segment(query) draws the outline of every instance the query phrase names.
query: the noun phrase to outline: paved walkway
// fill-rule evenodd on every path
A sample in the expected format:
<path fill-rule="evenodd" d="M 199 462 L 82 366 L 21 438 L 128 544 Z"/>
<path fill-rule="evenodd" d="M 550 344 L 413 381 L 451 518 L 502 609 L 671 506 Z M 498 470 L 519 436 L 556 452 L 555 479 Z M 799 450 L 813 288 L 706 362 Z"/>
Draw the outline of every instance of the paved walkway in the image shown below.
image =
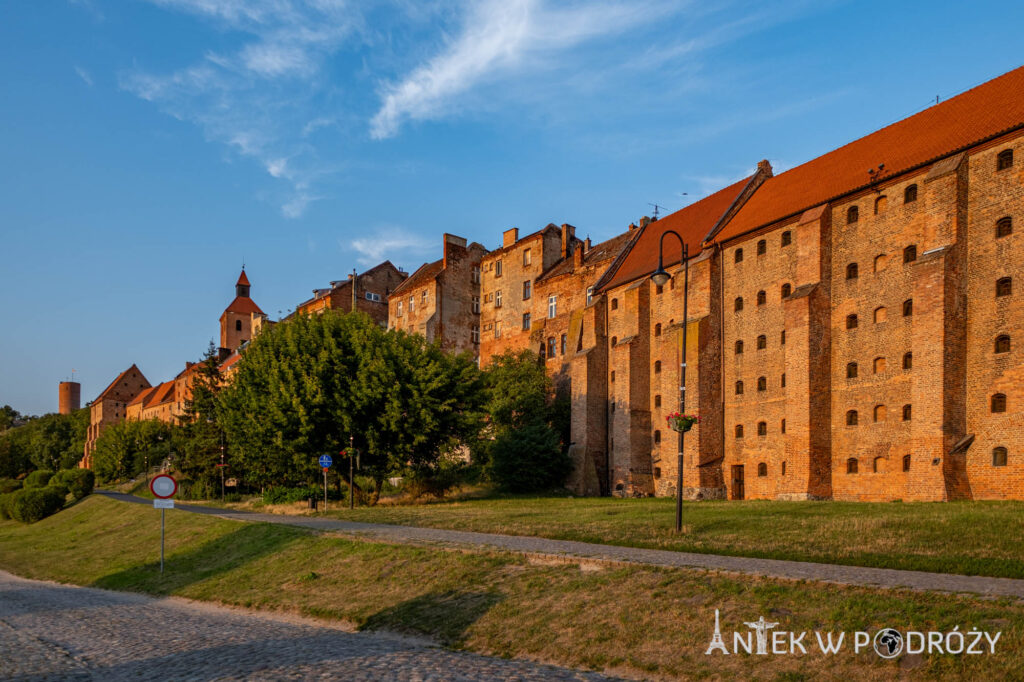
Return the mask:
<path fill-rule="evenodd" d="M 851 566 L 624 547 L 526 536 L 514 536 L 430 528 L 356 522 L 309 516 L 293 516 L 236 511 L 187 504 L 176 507 L 186 511 L 242 521 L 275 523 L 303 527 L 319 531 L 341 532 L 394 542 L 442 544 L 500 549 L 521 553 L 636 563 L 677 568 L 694 568 L 788 579 L 820 581 L 873 587 L 944 591 L 1024 599 L 1024 579 L 1013 579 Z M 151 505 L 152 501 L 119 493 L 97 491 L 115 499 Z"/>
<path fill-rule="evenodd" d="M 608 680 L 605 676 L 519 660 L 509 660 L 451 651 L 416 640 L 380 633 L 353 633 L 315 621 L 230 609 L 172 598 L 166 599 L 28 580 L 0 571 L 0 680 L 248 680 L 333 679 L 356 680 Z"/>

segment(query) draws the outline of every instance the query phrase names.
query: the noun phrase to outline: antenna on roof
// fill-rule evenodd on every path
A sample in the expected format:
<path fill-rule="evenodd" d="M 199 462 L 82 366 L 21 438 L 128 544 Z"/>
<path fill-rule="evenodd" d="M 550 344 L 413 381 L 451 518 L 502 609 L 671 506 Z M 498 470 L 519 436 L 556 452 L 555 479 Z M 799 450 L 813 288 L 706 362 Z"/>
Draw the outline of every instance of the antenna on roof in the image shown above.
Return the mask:
<path fill-rule="evenodd" d="M 653 216 L 654 220 L 658 220 L 658 214 L 659 210 L 665 210 L 665 207 L 659 205 L 655 203 L 648 202 L 648 206 L 649 205 L 654 207 L 654 212 Z"/>

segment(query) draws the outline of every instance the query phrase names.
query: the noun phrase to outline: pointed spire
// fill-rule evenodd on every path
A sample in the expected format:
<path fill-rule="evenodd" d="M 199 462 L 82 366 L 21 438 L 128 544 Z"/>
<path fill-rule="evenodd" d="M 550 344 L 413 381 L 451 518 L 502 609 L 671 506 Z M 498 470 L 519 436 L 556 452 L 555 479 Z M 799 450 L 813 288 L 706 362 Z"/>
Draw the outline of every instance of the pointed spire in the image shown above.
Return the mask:
<path fill-rule="evenodd" d="M 251 286 L 247 277 L 243 265 L 243 268 L 236 284 L 237 285 Z"/>

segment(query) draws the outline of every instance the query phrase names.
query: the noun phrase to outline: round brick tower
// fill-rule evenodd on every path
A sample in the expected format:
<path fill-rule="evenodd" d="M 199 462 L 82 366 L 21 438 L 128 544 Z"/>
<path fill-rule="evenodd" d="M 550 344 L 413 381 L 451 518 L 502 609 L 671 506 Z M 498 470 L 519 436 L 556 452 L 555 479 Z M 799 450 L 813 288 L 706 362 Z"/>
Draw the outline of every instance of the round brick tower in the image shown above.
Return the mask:
<path fill-rule="evenodd" d="M 64 381 L 59 383 L 59 413 L 63 415 L 67 415 L 79 409 L 81 404 L 80 398 L 81 392 L 81 387 L 78 382 L 68 381 Z"/>

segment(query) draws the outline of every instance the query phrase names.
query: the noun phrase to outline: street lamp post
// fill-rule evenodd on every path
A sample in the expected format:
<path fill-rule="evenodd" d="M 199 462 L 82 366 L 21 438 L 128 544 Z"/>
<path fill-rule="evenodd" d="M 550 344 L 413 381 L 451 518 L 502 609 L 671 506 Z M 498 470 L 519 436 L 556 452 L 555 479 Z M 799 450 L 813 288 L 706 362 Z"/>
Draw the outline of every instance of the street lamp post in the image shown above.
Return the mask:
<path fill-rule="evenodd" d="M 682 345 L 680 360 L 679 413 L 685 415 L 686 383 L 686 367 L 688 312 L 688 247 L 679 234 L 672 230 L 666 230 L 661 236 L 659 242 L 659 260 L 657 269 L 651 274 L 651 279 L 657 286 L 662 286 L 669 281 L 670 276 L 663 267 L 663 247 L 665 237 L 669 234 L 673 235 L 681 244 L 681 260 L 684 272 L 683 298 Z M 677 473 L 675 530 L 678 534 L 682 531 L 683 471 L 685 435 L 685 431 L 679 430 L 678 435 Z"/>

